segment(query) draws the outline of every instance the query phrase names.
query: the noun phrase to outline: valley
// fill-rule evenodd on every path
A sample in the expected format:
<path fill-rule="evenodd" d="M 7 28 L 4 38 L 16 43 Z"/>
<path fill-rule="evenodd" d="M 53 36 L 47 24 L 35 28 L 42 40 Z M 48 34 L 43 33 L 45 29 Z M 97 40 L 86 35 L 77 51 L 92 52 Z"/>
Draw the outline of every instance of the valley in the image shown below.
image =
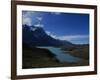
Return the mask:
<path fill-rule="evenodd" d="M 64 53 L 62 53 L 61 52 L 59 53 L 59 48 L 56 47 L 56 48 L 53 48 L 53 47 L 34 47 L 34 48 L 30 48 L 31 47 L 23 46 L 23 68 L 25 69 L 26 68 L 64 67 L 64 66 L 69 67 L 69 66 L 86 66 L 89 65 L 89 62 L 88 59 L 86 59 L 88 57 L 88 55 L 84 55 L 84 54 L 88 54 L 88 53 L 84 53 L 84 54 L 81 51 L 77 51 L 78 53 L 74 53 L 75 51 L 74 51 L 74 48 L 73 51 L 72 50 L 70 51 L 69 48 L 66 47 L 66 50 L 63 50 L 63 49 L 65 49 L 65 47 L 62 47 L 62 49 L 61 50 L 63 50 L 62 52 L 64 52 Z M 84 50 L 84 47 L 82 46 L 81 48 L 83 47 L 83 49 L 82 50 Z M 56 53 L 53 52 L 53 51 L 56 51 Z M 82 57 L 82 53 L 84 56 Z M 66 53 L 65 51 L 67 51 Z M 72 47 L 69 47 L 72 48 Z M 54 50 L 52 51 L 52 50 Z M 84 51 L 84 52 L 86 52 Z M 81 55 L 80 54 L 81 54 Z M 77 56 L 78 55 L 78 56 Z"/>

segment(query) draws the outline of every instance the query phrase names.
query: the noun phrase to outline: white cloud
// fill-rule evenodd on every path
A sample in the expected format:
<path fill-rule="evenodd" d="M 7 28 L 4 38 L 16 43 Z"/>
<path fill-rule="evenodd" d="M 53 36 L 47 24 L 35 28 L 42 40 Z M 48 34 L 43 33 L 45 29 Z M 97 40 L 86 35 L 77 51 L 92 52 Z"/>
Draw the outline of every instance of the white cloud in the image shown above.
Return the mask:
<path fill-rule="evenodd" d="M 58 36 L 48 31 L 46 31 L 46 33 L 54 38 L 62 40 L 70 40 L 68 41 L 72 40 L 85 39 L 90 37 L 87 35 L 70 35 Z"/>
<path fill-rule="evenodd" d="M 37 27 L 44 27 L 44 26 L 41 22 L 43 18 L 35 13 L 36 12 L 28 11 L 24 13 L 23 13 L 22 17 L 23 21 L 22 19 L 22 24 L 26 24 L 30 26 L 33 25 L 35 25 Z M 33 18 L 32 19 L 32 17 L 33 17 Z"/>
<path fill-rule="evenodd" d="M 22 16 L 22 24 L 32 25 L 32 18 L 31 20 L 32 14 L 33 16 L 35 12 L 29 11 L 25 12 Z"/>
<path fill-rule="evenodd" d="M 33 25 L 36 27 L 43 27 L 45 26 L 41 23 L 43 18 L 41 16 L 37 16 L 36 19 L 36 23 Z"/>
<path fill-rule="evenodd" d="M 58 12 L 51 12 L 51 14 L 60 15 L 62 13 Z"/>
<path fill-rule="evenodd" d="M 63 40 L 70 40 L 68 41 L 73 40 L 85 39 L 89 37 L 88 35 L 66 35 L 68 36 L 64 35 L 66 36 L 59 36 L 58 39 Z"/>
<path fill-rule="evenodd" d="M 23 16 L 24 17 L 30 17 L 34 14 L 36 13 L 32 11 L 28 11 L 24 13 Z"/>
<path fill-rule="evenodd" d="M 42 17 L 38 17 L 40 16 L 36 17 L 38 21 L 42 21 Z"/>
<path fill-rule="evenodd" d="M 30 26 L 32 23 L 30 18 L 26 17 L 27 18 L 23 18 L 23 22 L 21 23 L 26 24 Z"/>
<path fill-rule="evenodd" d="M 86 43 L 87 44 L 88 43 L 89 35 L 70 35 L 58 36 L 48 31 L 46 31 L 47 34 L 56 39 L 69 41 L 76 44 L 82 44 Z"/>
<path fill-rule="evenodd" d="M 44 27 L 44 25 L 42 24 L 36 24 L 33 26 L 38 27 Z"/>

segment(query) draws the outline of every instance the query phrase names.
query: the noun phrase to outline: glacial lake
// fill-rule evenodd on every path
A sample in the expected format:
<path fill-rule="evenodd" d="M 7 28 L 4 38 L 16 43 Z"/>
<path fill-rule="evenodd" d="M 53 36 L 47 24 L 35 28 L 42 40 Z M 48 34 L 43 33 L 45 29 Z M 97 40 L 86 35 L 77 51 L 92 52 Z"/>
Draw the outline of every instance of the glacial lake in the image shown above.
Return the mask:
<path fill-rule="evenodd" d="M 68 55 L 66 51 L 65 53 L 62 49 L 61 51 L 61 48 L 49 47 L 37 47 L 43 49 L 47 49 L 51 52 L 56 55 L 56 59 L 60 61 L 61 62 L 79 62 L 81 60 L 83 59 L 70 55 L 72 54 L 68 53 Z"/>

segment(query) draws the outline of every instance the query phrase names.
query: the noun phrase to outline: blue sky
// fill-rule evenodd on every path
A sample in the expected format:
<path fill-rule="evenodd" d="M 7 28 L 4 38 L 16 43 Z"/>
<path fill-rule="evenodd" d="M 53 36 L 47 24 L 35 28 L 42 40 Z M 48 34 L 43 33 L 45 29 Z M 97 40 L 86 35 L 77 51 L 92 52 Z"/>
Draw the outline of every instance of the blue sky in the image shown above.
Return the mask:
<path fill-rule="evenodd" d="M 44 12 L 28 11 L 23 11 L 22 14 L 22 18 L 23 18 L 22 20 L 23 24 L 32 25 L 39 26 L 43 27 L 47 34 L 57 39 L 66 40 L 67 40 L 75 44 L 85 44 L 89 43 L 89 14 L 72 13 L 68 13 L 52 12 Z"/>

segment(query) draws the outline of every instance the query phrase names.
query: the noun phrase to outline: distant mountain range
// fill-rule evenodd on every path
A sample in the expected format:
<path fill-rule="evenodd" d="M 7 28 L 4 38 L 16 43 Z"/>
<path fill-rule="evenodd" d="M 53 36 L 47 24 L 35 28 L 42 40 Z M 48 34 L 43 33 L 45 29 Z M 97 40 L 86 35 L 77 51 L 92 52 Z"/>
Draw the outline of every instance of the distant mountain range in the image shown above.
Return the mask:
<path fill-rule="evenodd" d="M 23 37 L 23 44 L 26 44 L 32 47 L 37 46 L 72 46 L 75 45 L 71 43 L 71 42 L 63 40 L 56 39 L 47 34 L 43 28 L 41 27 L 37 27 L 33 26 L 23 25 L 23 29 L 22 27 L 23 31 L 22 29 Z"/>

